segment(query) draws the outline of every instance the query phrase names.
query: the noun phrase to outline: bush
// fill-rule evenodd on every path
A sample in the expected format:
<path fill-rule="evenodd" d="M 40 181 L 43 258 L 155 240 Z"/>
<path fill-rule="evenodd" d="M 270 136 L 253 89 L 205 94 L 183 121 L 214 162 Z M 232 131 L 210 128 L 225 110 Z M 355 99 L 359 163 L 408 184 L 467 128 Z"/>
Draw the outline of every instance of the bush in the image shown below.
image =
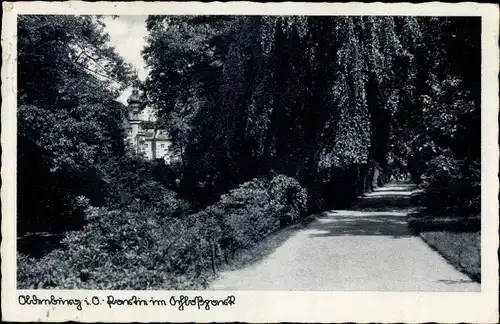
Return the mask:
<path fill-rule="evenodd" d="M 234 243 L 238 248 L 245 248 L 251 246 L 272 232 L 279 228 L 279 219 L 276 214 L 276 209 L 271 204 L 271 197 L 265 181 L 255 179 L 245 183 L 228 194 L 222 196 L 219 203 L 220 209 L 223 213 L 222 217 L 226 236 L 230 237 Z"/>
<path fill-rule="evenodd" d="M 264 179 L 254 179 L 241 185 L 220 198 L 219 202 L 205 209 L 202 214 L 210 215 L 214 219 L 218 219 L 222 233 L 219 239 L 220 248 L 225 251 L 229 251 L 234 254 L 236 250 L 250 247 L 282 227 L 294 223 L 307 212 L 307 193 L 295 179 L 282 175 L 277 175 L 270 180 Z"/>
<path fill-rule="evenodd" d="M 153 203 L 138 197 L 121 210 L 98 207 L 88 207 L 86 213 L 87 223 L 81 231 L 67 232 L 62 242 L 63 247 L 53 251 L 38 260 L 19 254 L 18 259 L 18 284 L 20 289 L 48 289 L 53 288 L 76 289 L 197 289 L 206 287 L 212 275 L 212 249 L 215 245 L 217 251 L 222 250 L 227 258 L 227 252 L 250 247 L 284 225 L 300 218 L 306 211 L 306 192 L 294 179 L 279 175 L 270 180 L 257 179 L 247 182 L 223 196 L 217 204 L 210 206 L 201 212 L 189 215 L 187 203 L 177 198 L 173 192 L 160 188 L 149 188 L 148 192 L 158 199 Z"/>
<path fill-rule="evenodd" d="M 182 201 L 173 204 L 169 193 L 165 199 L 170 205 L 165 204 L 160 208 L 152 208 L 133 211 L 109 210 L 105 208 L 89 208 L 87 212 L 88 224 L 80 231 L 68 232 L 62 242 L 64 248 L 52 252 L 38 260 L 19 255 L 18 260 L 18 282 L 21 288 L 134 289 L 194 289 L 206 286 L 210 273 L 211 259 L 209 239 L 206 235 L 206 227 L 214 224 L 205 224 L 203 218 L 175 217 L 175 213 L 183 205 Z"/>
<path fill-rule="evenodd" d="M 445 215 L 450 214 L 460 216 L 469 216 L 479 214 L 480 202 L 480 187 L 473 184 L 467 181 L 459 179 L 452 179 L 448 180 L 435 181 L 431 182 L 429 187 L 422 196 L 421 202 L 430 214 L 440 214 Z"/>
<path fill-rule="evenodd" d="M 296 179 L 282 175 L 276 175 L 270 182 L 270 190 L 271 204 L 278 212 L 281 217 L 281 224 L 286 225 L 294 222 L 306 213 L 307 209 L 308 197 L 307 192 L 299 183 Z"/>
<path fill-rule="evenodd" d="M 480 211 L 480 167 L 478 163 L 473 163 L 467 160 L 456 160 L 453 155 L 446 152 L 435 157 L 428 162 L 426 172 L 423 176 L 423 178 L 427 185 L 420 201 L 430 214 L 450 214 L 460 216 L 478 215 Z"/>
<path fill-rule="evenodd" d="M 123 156 L 119 158 L 112 158 L 105 162 L 102 166 L 105 177 L 106 187 L 104 191 L 106 198 L 106 206 L 114 208 L 119 208 L 138 199 L 146 203 L 151 204 L 160 200 L 164 191 L 169 191 L 165 185 L 166 180 L 160 177 L 162 166 L 158 161 L 149 161 L 137 156 L 132 155 L 130 156 Z"/>

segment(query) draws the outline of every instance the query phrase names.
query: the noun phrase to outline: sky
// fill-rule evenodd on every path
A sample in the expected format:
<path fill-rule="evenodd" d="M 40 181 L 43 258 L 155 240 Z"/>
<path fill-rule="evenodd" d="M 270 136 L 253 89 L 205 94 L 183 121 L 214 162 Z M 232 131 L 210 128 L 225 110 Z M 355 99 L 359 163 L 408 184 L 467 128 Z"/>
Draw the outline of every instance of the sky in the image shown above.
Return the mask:
<path fill-rule="evenodd" d="M 105 31 L 109 34 L 111 45 L 115 47 L 117 52 L 123 57 L 125 61 L 129 63 L 137 70 L 140 80 L 144 81 L 148 73 L 145 63 L 141 55 L 141 52 L 146 43 L 145 38 L 148 34 L 145 23 L 147 16 L 143 15 L 123 15 L 116 18 L 106 17 L 103 20 L 106 25 Z M 125 104 L 133 89 L 129 88 L 118 98 L 119 101 Z"/>

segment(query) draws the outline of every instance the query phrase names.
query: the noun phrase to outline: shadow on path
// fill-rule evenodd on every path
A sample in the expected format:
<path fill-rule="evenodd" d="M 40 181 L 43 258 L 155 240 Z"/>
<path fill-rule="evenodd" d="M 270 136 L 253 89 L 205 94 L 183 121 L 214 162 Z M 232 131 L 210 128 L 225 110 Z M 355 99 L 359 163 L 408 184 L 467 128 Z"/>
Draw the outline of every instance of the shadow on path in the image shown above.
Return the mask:
<path fill-rule="evenodd" d="M 404 186 L 396 185 L 377 188 L 372 193 L 368 193 L 363 196 L 358 198 L 358 200 L 353 207 L 353 209 L 365 211 L 400 211 L 412 207 L 410 198 L 412 193 L 416 192 L 416 185 L 406 185 Z"/>
<path fill-rule="evenodd" d="M 384 192 L 388 191 L 401 192 L 407 192 L 412 190 L 417 187 L 413 185 L 412 186 L 408 185 L 409 186 L 389 186 L 376 188 L 374 192 Z"/>
<path fill-rule="evenodd" d="M 456 284 L 463 284 L 474 283 L 476 282 L 470 279 L 465 279 L 451 280 L 447 280 L 441 279 L 436 281 L 442 283 L 449 285 Z"/>
<path fill-rule="evenodd" d="M 408 227 L 404 214 L 385 212 L 386 213 L 372 212 L 346 211 L 338 211 L 335 213 L 330 213 L 326 216 L 319 217 L 316 222 L 308 226 L 308 229 L 317 230 L 319 233 L 311 233 L 309 237 L 324 237 L 333 236 L 356 235 L 362 235 L 369 236 L 373 235 L 386 236 L 391 236 L 394 238 L 406 237 L 414 235 Z"/>
<path fill-rule="evenodd" d="M 345 236 L 343 235 L 389 236 L 396 238 L 414 236 L 414 234 L 408 226 L 406 218 L 407 211 L 411 207 L 410 200 L 411 195 L 416 186 L 411 184 L 393 184 L 378 188 L 362 197 L 361 196 L 351 210 L 337 210 L 323 213 L 323 215 L 318 217 L 316 222 L 309 225 L 307 229 L 316 230 L 318 231 L 309 235 L 312 237 Z"/>

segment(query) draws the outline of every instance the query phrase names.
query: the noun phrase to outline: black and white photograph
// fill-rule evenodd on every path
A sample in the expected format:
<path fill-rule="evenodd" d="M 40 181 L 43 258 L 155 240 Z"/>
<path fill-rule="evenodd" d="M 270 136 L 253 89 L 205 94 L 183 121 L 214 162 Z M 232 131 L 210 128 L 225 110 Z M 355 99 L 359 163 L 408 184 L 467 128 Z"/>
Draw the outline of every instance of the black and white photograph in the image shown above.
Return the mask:
<path fill-rule="evenodd" d="M 238 304 L 238 292 L 274 292 L 475 293 L 485 292 L 485 263 L 490 256 L 498 269 L 496 256 L 484 250 L 485 235 L 496 235 L 498 222 L 498 201 L 485 207 L 485 171 L 494 183 L 488 197 L 498 197 L 498 140 L 485 139 L 485 120 L 498 129 L 498 95 L 484 96 L 485 23 L 481 14 L 414 14 L 254 14 L 210 14 L 205 11 L 177 14 L 126 12 L 83 13 L 69 11 L 65 13 L 20 13 L 15 16 L 14 76 L 10 75 L 15 133 L 11 154 L 16 170 L 1 170 L 15 180 L 11 215 L 2 208 L 3 234 L 7 219 L 12 243 L 2 244 L 2 260 L 7 247 L 14 255 L 15 291 L 30 291 L 29 295 L 14 296 L 17 307 L 44 300 L 33 293 L 50 291 L 51 295 L 83 291 L 216 292 Z M 498 73 L 498 54 L 490 67 L 494 75 Z M 485 148 L 496 162 L 485 162 Z M 2 130 L 7 108 L 2 105 Z M 111 308 L 108 295 L 101 302 Z"/>

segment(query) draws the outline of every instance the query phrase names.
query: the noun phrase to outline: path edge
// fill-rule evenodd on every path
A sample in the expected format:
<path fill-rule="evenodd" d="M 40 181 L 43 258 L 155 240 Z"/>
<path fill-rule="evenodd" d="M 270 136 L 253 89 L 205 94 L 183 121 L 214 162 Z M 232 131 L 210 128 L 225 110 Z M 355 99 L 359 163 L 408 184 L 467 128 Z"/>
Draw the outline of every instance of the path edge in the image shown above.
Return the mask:
<path fill-rule="evenodd" d="M 463 267 L 459 264 L 455 264 L 451 261 L 449 257 L 448 257 L 439 250 L 435 245 L 428 241 L 424 234 L 426 233 L 424 232 L 420 232 L 419 234 L 418 232 L 418 237 L 428 246 L 434 251 L 440 255 L 447 263 L 460 272 L 465 275 L 476 283 L 480 285 L 481 285 L 481 277 L 470 273 Z"/>

